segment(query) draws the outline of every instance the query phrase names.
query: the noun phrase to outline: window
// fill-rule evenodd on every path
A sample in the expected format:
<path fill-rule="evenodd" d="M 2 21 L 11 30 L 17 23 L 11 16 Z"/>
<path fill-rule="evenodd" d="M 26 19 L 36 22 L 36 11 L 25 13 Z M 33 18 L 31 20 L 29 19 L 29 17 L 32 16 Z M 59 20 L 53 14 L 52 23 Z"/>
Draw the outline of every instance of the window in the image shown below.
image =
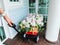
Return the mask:
<path fill-rule="evenodd" d="M 38 13 L 41 14 L 48 14 L 48 0 L 38 0 Z"/>
<path fill-rule="evenodd" d="M 36 10 L 35 5 L 36 7 L 35 2 L 37 1 L 33 0 L 29 0 L 29 13 L 36 13 Z"/>
<path fill-rule="evenodd" d="M 19 0 L 10 0 L 10 2 L 19 2 Z"/>
<path fill-rule="evenodd" d="M 47 14 L 48 12 L 48 0 L 29 0 L 29 13 L 34 13 L 43 14 Z"/>

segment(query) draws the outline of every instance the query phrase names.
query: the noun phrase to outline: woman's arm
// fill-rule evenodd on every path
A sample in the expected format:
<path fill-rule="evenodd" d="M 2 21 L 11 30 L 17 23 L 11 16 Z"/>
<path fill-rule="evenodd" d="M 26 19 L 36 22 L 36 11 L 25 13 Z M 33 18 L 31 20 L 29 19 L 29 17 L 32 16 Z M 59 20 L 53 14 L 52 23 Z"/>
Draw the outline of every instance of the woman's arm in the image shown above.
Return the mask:
<path fill-rule="evenodd" d="M 13 23 L 11 19 L 8 17 L 6 13 L 5 14 L 3 9 L 0 9 L 0 15 L 2 15 L 9 25 L 10 26 L 12 26 L 12 22 Z"/>
<path fill-rule="evenodd" d="M 12 26 L 12 20 L 6 15 L 5 14 L 4 18 L 7 22 L 9 25 L 10 26 Z"/>

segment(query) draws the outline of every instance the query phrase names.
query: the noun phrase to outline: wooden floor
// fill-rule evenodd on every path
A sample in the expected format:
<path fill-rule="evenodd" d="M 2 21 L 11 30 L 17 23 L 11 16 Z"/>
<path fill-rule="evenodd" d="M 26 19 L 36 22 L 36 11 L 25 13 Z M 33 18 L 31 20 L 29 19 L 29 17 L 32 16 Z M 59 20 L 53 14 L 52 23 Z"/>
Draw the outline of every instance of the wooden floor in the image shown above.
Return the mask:
<path fill-rule="evenodd" d="M 39 41 L 38 42 L 38 43 L 33 42 L 35 41 L 30 40 L 26 40 L 22 38 L 21 39 L 19 34 L 13 39 L 9 39 L 4 43 L 7 45 L 60 45 L 60 35 L 59 33 L 59 38 L 57 42 L 55 43 L 54 44 L 49 42 L 45 40 L 44 35 L 41 34 L 40 37 Z M 42 36 L 41 37 L 41 35 L 42 35 Z"/>

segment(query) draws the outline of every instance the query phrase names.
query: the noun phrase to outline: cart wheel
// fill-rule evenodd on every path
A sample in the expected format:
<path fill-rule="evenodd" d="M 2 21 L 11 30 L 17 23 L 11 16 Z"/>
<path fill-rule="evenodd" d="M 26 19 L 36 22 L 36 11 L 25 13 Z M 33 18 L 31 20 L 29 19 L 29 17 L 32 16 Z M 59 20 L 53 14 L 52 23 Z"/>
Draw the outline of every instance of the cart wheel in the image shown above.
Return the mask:
<path fill-rule="evenodd" d="M 35 39 L 36 44 L 39 40 L 39 36 L 38 35 Z"/>
<path fill-rule="evenodd" d="M 26 34 L 24 34 L 23 37 L 26 38 Z"/>

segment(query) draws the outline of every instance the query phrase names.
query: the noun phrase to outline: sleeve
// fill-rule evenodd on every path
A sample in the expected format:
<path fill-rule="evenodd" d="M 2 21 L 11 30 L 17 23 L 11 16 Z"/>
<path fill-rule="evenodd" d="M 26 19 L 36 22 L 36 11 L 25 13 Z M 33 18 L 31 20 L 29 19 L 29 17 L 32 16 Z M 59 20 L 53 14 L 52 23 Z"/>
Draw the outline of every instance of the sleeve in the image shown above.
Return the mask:
<path fill-rule="evenodd" d="M 6 14 L 6 12 L 5 12 L 2 14 L 3 18 Z"/>

